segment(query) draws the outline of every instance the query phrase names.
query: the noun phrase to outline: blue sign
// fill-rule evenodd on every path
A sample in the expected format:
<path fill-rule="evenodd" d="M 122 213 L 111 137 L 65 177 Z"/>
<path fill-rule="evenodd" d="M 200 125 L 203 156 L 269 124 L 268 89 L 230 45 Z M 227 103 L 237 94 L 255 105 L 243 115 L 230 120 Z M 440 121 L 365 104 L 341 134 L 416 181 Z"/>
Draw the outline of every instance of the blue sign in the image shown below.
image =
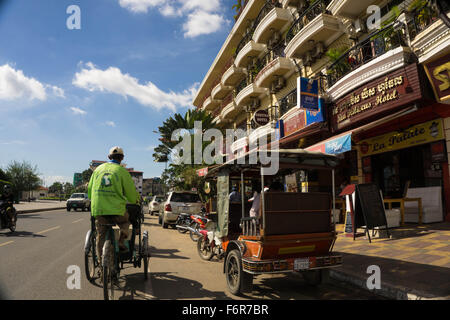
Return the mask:
<path fill-rule="evenodd" d="M 280 121 L 277 121 L 275 129 L 275 139 L 278 140 L 279 140 L 284 137 L 284 124 L 282 119 L 278 120 Z"/>
<path fill-rule="evenodd" d="M 325 153 L 330 154 L 338 154 L 346 152 L 351 150 L 351 133 L 332 140 L 325 143 Z"/>
<path fill-rule="evenodd" d="M 311 79 L 300 77 L 299 76 L 297 84 L 298 99 L 299 107 L 311 110 L 319 110 L 318 87 L 318 80 Z"/>
<path fill-rule="evenodd" d="M 324 99 L 319 99 L 318 102 L 318 109 L 316 110 L 305 110 L 306 114 L 306 125 L 309 125 L 313 123 L 320 122 L 324 121 L 323 100 Z"/>

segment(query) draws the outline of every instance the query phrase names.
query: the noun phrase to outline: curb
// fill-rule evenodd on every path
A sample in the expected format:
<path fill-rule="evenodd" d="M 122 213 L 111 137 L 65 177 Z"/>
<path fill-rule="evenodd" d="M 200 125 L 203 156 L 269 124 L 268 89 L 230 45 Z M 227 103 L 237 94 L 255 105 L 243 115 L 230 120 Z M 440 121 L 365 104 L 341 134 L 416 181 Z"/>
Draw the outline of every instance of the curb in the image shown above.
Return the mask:
<path fill-rule="evenodd" d="M 62 207 L 58 207 L 46 208 L 37 209 L 23 210 L 16 210 L 17 214 L 21 214 L 32 213 L 45 211 L 58 210 L 66 209 L 66 206 Z"/>
<path fill-rule="evenodd" d="M 337 271 L 334 269 L 329 271 L 329 277 L 335 280 L 345 282 L 363 289 L 372 293 L 383 297 L 388 299 L 395 300 L 450 300 L 450 296 L 440 297 L 433 297 L 429 294 L 412 289 L 409 288 L 396 286 L 388 283 L 382 282 L 381 285 L 381 289 L 376 289 L 372 290 L 368 289 L 366 283 L 367 279 L 353 274 L 349 274 L 345 272 L 341 271 Z"/>

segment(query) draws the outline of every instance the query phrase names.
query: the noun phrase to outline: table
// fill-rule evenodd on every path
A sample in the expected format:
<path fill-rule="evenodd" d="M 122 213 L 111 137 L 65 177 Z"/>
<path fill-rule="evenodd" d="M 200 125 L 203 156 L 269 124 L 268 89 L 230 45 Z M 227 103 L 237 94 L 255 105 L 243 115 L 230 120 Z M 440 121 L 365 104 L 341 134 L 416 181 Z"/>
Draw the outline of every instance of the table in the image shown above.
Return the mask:
<path fill-rule="evenodd" d="M 401 219 L 400 225 L 404 226 L 404 203 L 407 202 L 416 202 L 418 203 L 419 215 L 419 224 L 422 224 L 422 199 L 420 198 L 398 198 L 396 199 L 383 199 L 384 203 L 387 204 L 389 209 L 392 209 L 392 203 L 399 203 L 400 205 Z"/>

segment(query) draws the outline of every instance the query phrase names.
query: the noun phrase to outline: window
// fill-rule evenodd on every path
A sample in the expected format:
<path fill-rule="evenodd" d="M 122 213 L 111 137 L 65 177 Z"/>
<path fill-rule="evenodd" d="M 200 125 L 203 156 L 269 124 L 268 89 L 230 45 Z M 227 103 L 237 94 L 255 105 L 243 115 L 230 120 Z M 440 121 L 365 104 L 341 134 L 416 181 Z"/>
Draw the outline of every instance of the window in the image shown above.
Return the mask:
<path fill-rule="evenodd" d="M 185 193 L 173 193 L 170 200 L 172 202 L 186 202 L 190 203 L 195 202 L 200 202 L 200 199 L 198 195 L 197 194 Z"/>

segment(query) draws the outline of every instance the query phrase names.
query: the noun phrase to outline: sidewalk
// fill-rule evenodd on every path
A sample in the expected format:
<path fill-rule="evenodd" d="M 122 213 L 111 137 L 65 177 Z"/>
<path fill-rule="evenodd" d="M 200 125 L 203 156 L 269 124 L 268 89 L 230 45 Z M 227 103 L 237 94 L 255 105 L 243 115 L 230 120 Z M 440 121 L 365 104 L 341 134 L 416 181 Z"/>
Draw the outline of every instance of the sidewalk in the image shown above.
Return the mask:
<path fill-rule="evenodd" d="M 25 213 L 37 212 L 42 211 L 62 209 L 66 209 L 66 201 L 44 200 L 35 200 L 37 201 L 25 202 L 22 201 L 18 204 L 14 204 L 14 208 L 15 208 L 18 214 Z"/>
<path fill-rule="evenodd" d="M 343 266 L 330 271 L 330 277 L 353 284 L 368 290 L 366 283 L 372 272 L 367 273 L 367 268 L 372 265 L 379 266 L 381 271 L 381 289 L 376 289 L 376 293 L 391 299 L 450 299 L 450 222 L 427 224 L 420 225 L 412 224 L 390 230 L 391 238 L 372 238 L 372 232 L 370 232 L 372 243 L 365 237 L 358 237 L 354 240 L 342 233 L 344 225 L 337 225 L 336 229 L 339 233 L 332 252 L 343 254 Z"/>

